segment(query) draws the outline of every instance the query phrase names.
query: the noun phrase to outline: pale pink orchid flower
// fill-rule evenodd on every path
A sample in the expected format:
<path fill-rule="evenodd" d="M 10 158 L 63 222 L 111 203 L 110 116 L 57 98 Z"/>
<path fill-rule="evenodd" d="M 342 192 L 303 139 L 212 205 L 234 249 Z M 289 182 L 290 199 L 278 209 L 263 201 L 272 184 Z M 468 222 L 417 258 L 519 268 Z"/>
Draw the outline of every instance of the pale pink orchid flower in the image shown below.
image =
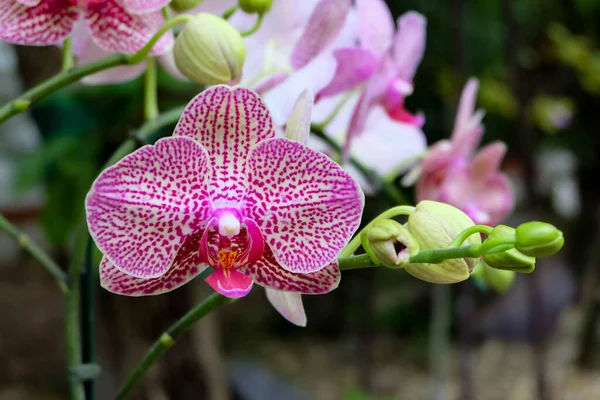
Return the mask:
<path fill-rule="evenodd" d="M 348 129 L 345 145 L 345 155 L 347 156 L 353 140 L 364 132 L 368 118 L 373 109 L 378 106 L 382 107 L 391 119 L 420 128 L 425 124 L 423 114 L 413 115 L 404 108 L 404 99 L 413 92 L 413 78 L 424 54 L 426 35 L 426 18 L 419 13 L 410 11 L 400 16 L 396 33 L 392 16 L 384 0 L 357 0 L 356 5 L 359 23 L 359 47 L 340 48 L 333 53 L 338 62 L 334 79 L 323 89 L 317 93 L 317 103 L 320 99 L 360 88 L 360 96 L 354 108 Z"/>
<path fill-rule="evenodd" d="M 317 294 L 331 291 L 339 283 L 339 269 L 335 260 L 359 226 L 365 198 L 357 183 L 332 160 L 296 141 L 285 138 L 276 138 L 270 113 L 262 99 L 251 90 L 220 85 L 209 88 L 197 96 L 188 104 L 172 136 L 141 148 L 100 174 L 85 199 L 89 231 L 104 256 L 100 268 L 101 285 L 112 292 L 133 296 L 164 293 L 183 285 L 210 266 L 214 271 L 205 281 L 217 292 L 232 298 L 245 296 L 255 283 L 280 291 Z"/>
<path fill-rule="evenodd" d="M 152 36 L 164 23 L 164 18 L 158 9 L 169 2 L 164 0 L 15 0 L 0 0 L 0 39 L 11 43 L 35 46 L 59 45 L 74 32 L 76 23 L 80 21 L 98 47 L 106 51 L 131 54 L 142 48 Z M 170 33 L 163 36 L 152 49 L 151 54 L 161 54 L 173 47 L 174 39 Z"/>
<path fill-rule="evenodd" d="M 318 92 L 330 82 L 335 72 L 336 61 L 332 53 L 334 49 L 347 46 L 356 40 L 356 30 L 351 0 L 277 0 L 265 15 L 261 27 L 253 34 L 245 38 L 247 56 L 240 85 L 252 88 L 263 95 L 277 125 L 283 126 L 291 114 L 295 101 L 302 92 L 307 89 L 314 93 Z M 228 21 L 242 32 L 254 26 L 257 16 L 237 11 Z"/>
<path fill-rule="evenodd" d="M 492 142 L 475 153 L 482 138 L 484 129 L 481 123 L 484 114 L 481 110 L 475 111 L 476 98 L 479 84 L 477 80 L 472 78 L 467 83 L 461 95 L 453 132 L 450 140 L 442 140 L 431 147 L 420 166 L 420 177 L 416 187 L 417 200 L 435 200 L 450 204 L 462 210 L 478 224 L 496 225 L 509 215 L 514 205 L 514 195 L 509 178 L 498 170 L 508 147 L 502 142 Z"/>

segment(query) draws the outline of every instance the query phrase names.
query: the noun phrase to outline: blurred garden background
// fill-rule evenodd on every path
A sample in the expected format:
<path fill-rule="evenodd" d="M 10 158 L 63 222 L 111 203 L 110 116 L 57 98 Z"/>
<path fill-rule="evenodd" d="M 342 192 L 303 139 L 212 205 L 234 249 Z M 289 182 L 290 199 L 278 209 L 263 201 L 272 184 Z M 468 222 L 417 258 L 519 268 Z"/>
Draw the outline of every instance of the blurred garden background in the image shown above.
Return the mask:
<path fill-rule="evenodd" d="M 460 90 L 471 75 L 480 78 L 479 107 L 486 109 L 484 142 L 500 139 L 510 147 L 503 168 L 513 180 L 518 203 L 508 225 L 543 218 L 565 231 L 566 249 L 555 257 L 539 261 L 532 275 L 519 275 L 512 289 L 501 295 L 470 280 L 449 286 L 427 284 L 401 272 L 381 268 L 344 272 L 340 288 L 325 296 L 304 296 L 309 325 L 301 329 L 287 322 L 269 306 L 262 289 L 206 318 L 164 356 L 136 392 L 134 399 L 280 400 L 499 399 L 600 399 L 600 109 L 600 0 L 389 0 L 388 4 L 396 16 L 413 9 L 427 16 L 427 48 L 406 107 L 426 114 L 424 130 L 429 144 L 450 136 Z M 115 86 L 73 85 L 35 104 L 29 111 L 0 126 L 0 213 L 49 249 L 60 265 L 67 265 L 85 194 L 107 158 L 142 125 L 142 78 Z M 6 235 L 0 237 L 0 400 L 66 399 L 62 297 L 52 278 Z M 159 333 L 212 291 L 203 281 L 197 281 L 167 295 L 147 298 L 128 298 L 110 294 L 95 284 L 91 288 L 96 313 L 95 346 L 84 344 L 84 352 L 94 352 L 102 371 L 97 380 L 97 399 L 109 399 Z M 5 102 L 61 70 L 61 54 L 58 48 L 21 47 L 0 43 L 0 102 Z M 159 72 L 159 106 L 162 111 L 186 104 L 201 88 Z M 391 206 L 385 197 L 368 197 L 366 221 Z M 174 126 L 165 126 L 159 134 L 169 134 Z"/>

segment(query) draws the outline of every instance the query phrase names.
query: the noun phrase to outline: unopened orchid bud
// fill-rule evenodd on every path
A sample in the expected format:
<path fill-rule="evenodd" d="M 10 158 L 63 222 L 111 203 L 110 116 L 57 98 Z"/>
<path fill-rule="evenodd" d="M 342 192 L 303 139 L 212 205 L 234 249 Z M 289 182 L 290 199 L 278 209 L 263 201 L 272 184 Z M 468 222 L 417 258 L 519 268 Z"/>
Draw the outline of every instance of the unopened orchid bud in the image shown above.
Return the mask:
<path fill-rule="evenodd" d="M 515 247 L 523 254 L 534 257 L 546 257 L 554 254 L 560 250 L 564 243 L 563 233 L 551 224 L 537 221 L 533 221 L 519 225 L 516 229 L 516 242 Z"/>
<path fill-rule="evenodd" d="M 375 221 L 366 234 L 371 249 L 381 264 L 389 268 L 402 268 L 408 261 L 410 257 L 419 253 L 419 244 L 405 227 L 393 220 L 387 219 L 381 219 Z"/>
<path fill-rule="evenodd" d="M 514 271 L 500 270 L 487 265 L 485 261 L 481 260 L 476 266 L 472 274 L 472 277 L 481 280 L 494 290 L 500 293 L 506 292 L 512 285 L 515 279 L 516 275 Z"/>
<path fill-rule="evenodd" d="M 183 12 L 198 7 L 202 2 L 203 4 L 204 0 L 172 0 L 170 3 L 170 7 L 174 9 L 175 11 L 179 12 Z"/>
<path fill-rule="evenodd" d="M 234 84 L 240 80 L 246 54 L 243 38 L 237 30 L 222 18 L 208 13 L 200 13 L 186 23 L 182 31 L 177 38 L 174 50 L 174 56 L 176 64 L 181 73 L 191 80 L 203 85 Z"/>
<path fill-rule="evenodd" d="M 238 5 L 244 12 L 249 13 L 254 13 L 263 14 L 268 11 L 269 11 L 272 5 L 272 0 L 239 0 Z"/>
<path fill-rule="evenodd" d="M 461 232 L 474 225 L 473 221 L 462 211 L 450 205 L 433 201 L 421 201 L 416 207 L 416 211 L 409 216 L 407 226 L 409 231 L 419 244 L 421 250 L 434 249 L 442 249 L 448 247 Z M 436 283 L 456 283 L 467 279 L 475 266 L 476 260 L 472 258 L 462 258 L 460 259 L 449 259 L 437 264 L 407 264 L 404 268 L 412 275 L 427 282 Z M 481 245 L 481 237 L 476 233 L 465 240 L 464 245 Z"/>
<path fill-rule="evenodd" d="M 514 248 L 511 248 L 501 252 L 486 253 L 482 257 L 488 265 L 496 269 L 509 270 L 524 273 L 531 273 L 535 268 L 535 258 L 524 254 Z M 514 242 L 516 233 L 514 228 L 503 225 L 497 225 L 490 233 L 482 246 L 482 249 L 503 245 L 501 243 Z"/>

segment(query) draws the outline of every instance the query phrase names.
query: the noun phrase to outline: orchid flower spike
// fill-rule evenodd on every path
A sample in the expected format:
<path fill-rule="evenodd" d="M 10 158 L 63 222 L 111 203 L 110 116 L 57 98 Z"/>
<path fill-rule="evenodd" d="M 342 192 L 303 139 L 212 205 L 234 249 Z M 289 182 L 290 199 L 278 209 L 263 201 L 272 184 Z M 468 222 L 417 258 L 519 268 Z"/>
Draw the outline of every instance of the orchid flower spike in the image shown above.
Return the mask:
<path fill-rule="evenodd" d="M 339 275 L 336 259 L 359 225 L 364 204 L 364 196 L 357 183 L 332 160 L 298 142 L 284 138 L 276 138 L 270 114 L 261 98 L 251 90 L 220 85 L 208 89 L 194 98 L 188 105 L 175 129 L 174 135 L 141 148 L 106 170 L 96 179 L 86 199 L 87 220 L 91 235 L 104 255 L 100 268 L 101 285 L 110 291 L 124 295 L 137 296 L 163 293 L 181 286 L 209 267 L 215 271 L 205 280 L 213 289 L 227 297 L 238 298 L 248 294 L 254 282 L 276 290 L 300 293 L 326 293 L 337 286 Z"/>
<path fill-rule="evenodd" d="M 97 46 L 106 51 L 131 54 L 141 49 L 165 22 L 160 10 L 170 0 L 4 0 L 0 0 L 0 39 L 15 44 L 38 46 L 55 45 L 60 44 L 73 33 L 76 23 L 80 20 Z M 150 54 L 160 54 L 169 50 L 173 45 L 174 39 L 172 34 L 168 33 L 161 37 L 152 50 Z"/>

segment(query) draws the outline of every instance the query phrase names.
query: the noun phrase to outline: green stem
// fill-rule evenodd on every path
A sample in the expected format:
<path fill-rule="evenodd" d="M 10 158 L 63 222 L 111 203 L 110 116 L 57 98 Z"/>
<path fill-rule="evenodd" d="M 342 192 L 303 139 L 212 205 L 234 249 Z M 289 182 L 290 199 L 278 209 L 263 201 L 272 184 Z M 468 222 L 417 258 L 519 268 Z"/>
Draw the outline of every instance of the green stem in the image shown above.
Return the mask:
<path fill-rule="evenodd" d="M 466 229 L 457 236 L 454 240 L 448 247 L 450 248 L 459 247 L 466 239 L 474 234 L 479 233 L 483 233 L 487 235 L 494 229 L 490 226 L 484 225 L 475 225 Z"/>
<path fill-rule="evenodd" d="M 338 257 L 343 258 L 349 257 L 360 247 L 361 243 L 361 239 L 363 232 L 367 232 L 368 230 L 376 220 L 381 219 L 390 218 L 401 215 L 409 215 L 415 212 L 415 208 L 411 206 L 401 205 L 403 206 L 397 206 L 387 210 L 375 218 L 356 235 L 350 242 L 342 251 Z"/>
<path fill-rule="evenodd" d="M 222 16 L 223 19 L 228 20 L 236 11 L 238 7 L 237 6 L 233 6 L 224 12 Z"/>
<path fill-rule="evenodd" d="M 166 22 L 155 34 L 145 46 L 136 53 L 132 55 L 118 54 L 110 56 L 82 66 L 65 71 L 48 80 L 41 83 L 7 104 L 0 108 L 0 124 L 12 117 L 27 110 L 33 103 L 46 97 L 60 89 L 80 80 L 84 77 L 104 70 L 118 66 L 127 64 L 131 65 L 140 63 L 146 58 L 154 45 L 160 38 L 164 34 L 173 27 L 178 24 L 185 22 L 194 17 L 187 15 L 180 15 Z"/>
<path fill-rule="evenodd" d="M 365 178 L 376 186 L 381 186 L 385 195 L 391 203 L 397 205 L 410 203 L 408 200 L 398 189 L 392 182 L 386 182 L 383 180 L 372 170 L 353 157 L 349 157 L 350 164 L 356 168 Z M 335 150 L 336 152 L 341 153 L 342 149 L 339 144 L 338 144 L 324 132 L 322 124 L 311 124 L 311 132 L 314 134 Z"/>
<path fill-rule="evenodd" d="M 4 231 L 11 237 L 16 240 L 18 244 L 34 258 L 45 269 L 54 277 L 60 288 L 63 293 L 68 292 L 67 281 L 67 276 L 65 273 L 44 250 L 31 240 L 31 238 L 26 234 L 20 231 L 1 214 L 0 215 L 0 230 Z"/>
<path fill-rule="evenodd" d="M 71 397 L 72 400 L 85 400 L 85 393 L 83 383 L 75 372 L 82 363 L 82 354 L 80 328 L 80 276 L 84 261 L 88 237 L 86 224 L 82 221 L 76 232 L 76 242 L 69 268 L 67 282 L 69 289 L 65 296 L 65 327 L 66 343 L 67 363 L 69 374 L 69 382 Z"/>
<path fill-rule="evenodd" d="M 171 10 L 168 5 L 166 6 L 164 6 L 161 10 L 162 15 L 166 22 L 172 18 L 172 16 Z"/>
<path fill-rule="evenodd" d="M 94 241 L 86 233 L 87 239 L 84 261 L 84 268 L 81 272 L 81 277 L 80 281 L 81 289 L 81 316 L 82 356 L 82 364 L 93 365 L 95 361 L 95 312 L 94 297 L 95 287 L 93 257 Z M 84 382 L 84 387 L 86 394 L 86 400 L 95 400 L 95 379 L 89 379 Z"/>
<path fill-rule="evenodd" d="M 119 400 L 126 399 L 139 381 L 141 380 L 151 366 L 180 338 L 192 328 L 196 322 L 215 309 L 223 305 L 230 304 L 233 300 L 225 297 L 216 292 L 208 297 L 185 315 L 160 336 L 147 352 L 144 357 L 138 364 L 132 373 L 127 379 L 114 399 Z"/>
<path fill-rule="evenodd" d="M 246 37 L 251 35 L 257 31 L 261 26 L 264 18 L 264 14 L 260 14 L 259 13 L 258 18 L 255 24 L 252 28 L 247 31 L 241 33 L 242 38 L 243 37 Z"/>
<path fill-rule="evenodd" d="M 157 99 L 157 68 L 156 59 L 152 57 L 148 57 L 146 61 L 147 65 L 144 77 L 144 117 L 146 121 L 154 120 L 159 114 Z"/>
<path fill-rule="evenodd" d="M 148 55 L 151 51 L 154 46 L 163 35 L 179 24 L 183 24 L 194 18 L 192 15 L 182 14 L 168 20 L 152 37 L 146 44 L 145 46 L 136 53 L 131 55 L 127 55 L 127 64 L 137 64 L 143 61 Z"/>
<path fill-rule="evenodd" d="M 63 45 L 62 54 L 63 52 L 62 61 L 62 71 L 68 71 L 72 69 L 74 65 L 72 49 L 72 41 L 71 37 L 68 37 L 68 38 L 64 40 Z"/>
<path fill-rule="evenodd" d="M 338 258 L 339 269 L 342 271 L 348 270 L 377 267 L 380 266 L 372 261 L 368 254 L 361 254 L 361 255 L 346 257 L 342 257 Z"/>

